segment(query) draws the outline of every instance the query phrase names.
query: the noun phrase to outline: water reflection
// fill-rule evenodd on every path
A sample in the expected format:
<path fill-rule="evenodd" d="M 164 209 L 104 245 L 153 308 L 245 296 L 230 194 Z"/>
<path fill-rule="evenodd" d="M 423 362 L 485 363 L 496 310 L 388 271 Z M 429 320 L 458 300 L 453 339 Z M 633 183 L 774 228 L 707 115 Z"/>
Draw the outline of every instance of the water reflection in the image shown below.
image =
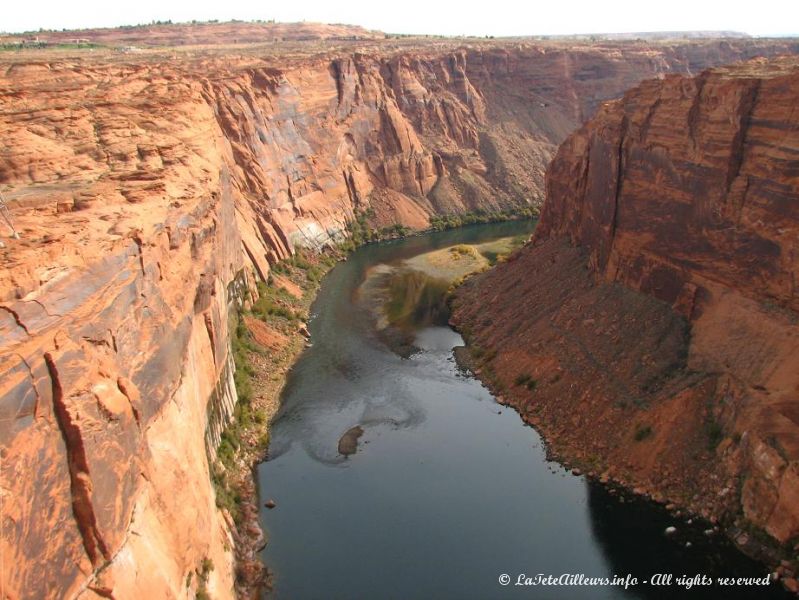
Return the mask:
<path fill-rule="evenodd" d="M 362 249 L 332 271 L 323 284 L 310 327 L 313 343 L 290 373 L 279 414 L 272 427 L 268 461 L 257 469 L 262 497 L 275 498 L 278 507 L 260 515 L 270 541 L 262 556 L 275 574 L 277 598 L 303 599 L 442 598 L 680 598 L 679 590 L 671 588 L 666 595 L 651 586 L 630 591 L 605 587 L 542 588 L 499 585 L 498 575 L 581 573 L 592 577 L 680 568 L 694 573 L 710 567 L 702 556 L 716 552 L 725 570 L 742 557 L 707 540 L 692 553 L 663 537 L 666 517 L 651 505 L 623 504 L 548 460 L 540 439 L 514 412 L 498 405 L 481 383 L 457 370 L 451 349 L 463 343 L 458 333 L 435 325 L 412 332 L 415 351 L 405 358 L 390 350 L 375 332 L 375 314 L 364 306 L 359 288 L 374 265 L 390 264 L 432 249 L 524 232 L 521 224 L 477 227 Z M 356 453 L 340 453 L 342 437 L 359 426 Z"/>
<path fill-rule="evenodd" d="M 275 459 L 289 450 L 295 442 L 300 443 L 309 456 L 325 464 L 341 464 L 344 458 L 338 454 L 338 441 L 345 431 L 354 425 L 371 426 L 385 425 L 397 429 L 416 427 L 425 420 L 423 404 L 408 391 L 408 380 L 414 376 L 416 365 L 401 361 L 419 349 L 414 343 L 418 327 L 431 324 L 446 324 L 447 311 L 443 296 L 449 284 L 432 285 L 431 279 L 418 272 L 407 279 L 409 271 L 388 267 L 377 273 L 387 278 L 366 278 L 387 263 L 397 264 L 405 259 L 459 243 L 475 243 L 509 236 L 530 235 L 536 223 L 527 221 L 473 227 L 363 248 L 329 274 L 313 308 L 309 325 L 314 345 L 305 351 L 289 375 L 283 394 L 281 407 L 272 426 L 269 450 L 269 459 Z M 395 327 L 378 326 L 380 308 L 386 299 L 385 286 L 389 286 L 389 298 L 395 298 Z M 420 285 L 403 286 L 415 282 Z M 387 352 L 386 344 L 394 352 Z"/>
<path fill-rule="evenodd" d="M 662 588 L 648 587 L 633 591 L 636 598 L 673 598 L 681 594 L 676 582 L 676 577 L 704 575 L 714 579 L 721 577 L 762 577 L 768 573 L 765 567 L 741 554 L 708 523 L 697 520 L 689 524 L 686 520 L 677 518 L 661 507 L 626 494 L 612 494 L 603 486 L 592 483 L 587 485 L 591 527 L 613 571 L 617 573 L 630 573 L 645 581 L 658 573 L 675 575 L 674 584 Z M 762 587 L 723 587 L 713 586 L 697 586 L 681 592 L 692 597 L 713 600 L 720 598 L 786 598 L 787 594 L 777 585 Z M 676 533 L 668 535 L 664 534 L 667 527 L 676 527 Z M 647 544 L 640 543 L 642 536 L 646 536 Z"/>

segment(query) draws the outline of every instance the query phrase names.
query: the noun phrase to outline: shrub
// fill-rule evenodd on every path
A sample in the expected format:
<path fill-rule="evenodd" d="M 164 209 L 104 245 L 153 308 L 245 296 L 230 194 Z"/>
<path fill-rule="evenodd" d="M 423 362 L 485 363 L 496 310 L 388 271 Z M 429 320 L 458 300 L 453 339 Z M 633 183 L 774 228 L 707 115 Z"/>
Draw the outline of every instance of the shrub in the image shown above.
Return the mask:
<path fill-rule="evenodd" d="M 525 207 L 498 211 L 492 211 L 480 210 L 471 212 L 456 214 L 434 215 L 429 218 L 430 228 L 435 231 L 439 231 L 473 224 L 482 223 L 498 222 L 519 219 L 530 219 L 538 216 L 538 210 L 531 207 Z"/>
<path fill-rule="evenodd" d="M 211 479 L 215 492 L 215 496 L 216 504 L 218 508 L 227 510 L 237 525 L 240 521 L 241 515 L 239 506 L 241 501 L 241 494 L 235 487 L 231 485 L 224 471 L 217 466 L 212 467 Z"/>
<path fill-rule="evenodd" d="M 636 429 L 634 436 L 635 441 L 638 442 L 642 441 L 648 438 L 652 435 L 653 431 L 650 425 L 639 425 Z"/>
<path fill-rule="evenodd" d="M 523 386 L 531 391 L 535 389 L 537 385 L 537 381 L 528 373 L 522 373 L 515 378 L 514 383 L 517 386 Z"/>
<path fill-rule="evenodd" d="M 214 566 L 213 562 L 210 558 L 206 557 L 202 561 L 200 569 L 200 577 L 207 581 L 208 576 L 210 572 L 214 570 Z"/>
<path fill-rule="evenodd" d="M 294 321 L 298 318 L 294 310 L 287 305 L 293 304 L 295 300 L 291 294 L 281 287 L 269 286 L 259 281 L 258 286 L 259 297 L 252 308 L 252 314 L 264 321 L 269 316 L 274 316 L 284 318 L 290 321 Z"/>
<path fill-rule="evenodd" d="M 316 266 L 312 266 L 307 270 L 306 275 L 309 281 L 314 282 L 312 283 L 317 283 L 321 280 L 324 275 L 325 271 L 321 268 Z"/>
<path fill-rule="evenodd" d="M 212 560 L 206 557 L 202 561 L 200 567 L 196 570 L 198 577 L 198 587 L 196 593 L 196 600 L 210 600 L 210 596 L 207 589 L 207 584 L 210 572 L 214 570 L 214 566 Z"/>
<path fill-rule="evenodd" d="M 476 257 L 477 253 L 474 247 L 464 244 L 460 244 L 450 248 L 450 252 L 454 255 L 465 256 L 469 256 Z"/>
<path fill-rule="evenodd" d="M 708 449 L 712 451 L 717 447 L 724 437 L 723 429 L 720 423 L 712 417 L 709 417 L 706 423 L 706 431 L 708 439 L 707 442 Z"/>
<path fill-rule="evenodd" d="M 531 380 L 531 376 L 532 375 L 524 373 L 526 374 L 519 374 L 515 379 L 514 383 L 516 386 L 520 386 L 525 385 Z"/>
<path fill-rule="evenodd" d="M 293 266 L 302 270 L 308 270 L 312 265 L 305 256 L 305 251 L 300 248 L 296 248 L 295 253 L 289 261 Z"/>

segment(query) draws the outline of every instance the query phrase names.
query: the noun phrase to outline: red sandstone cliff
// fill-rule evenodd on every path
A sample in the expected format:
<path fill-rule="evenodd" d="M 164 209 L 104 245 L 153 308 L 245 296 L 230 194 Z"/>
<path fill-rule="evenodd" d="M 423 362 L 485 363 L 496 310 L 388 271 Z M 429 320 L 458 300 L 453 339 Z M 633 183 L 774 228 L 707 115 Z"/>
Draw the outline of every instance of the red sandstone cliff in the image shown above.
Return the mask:
<path fill-rule="evenodd" d="M 671 45 L 614 44 L 589 46 L 499 44 L 464 49 L 445 44 L 406 49 L 380 46 L 268 58 L 249 51 L 233 56 L 213 53 L 67 56 L 35 54 L 5 57 L 0 65 L 0 183 L 22 238 L 14 241 L 3 228 L 0 281 L 0 436 L 2 440 L 2 588 L 9 597 L 183 596 L 188 575 L 207 557 L 216 565 L 208 585 L 215 596 L 227 597 L 233 590 L 231 531 L 215 507 L 205 451 L 215 449 L 218 421 L 229 417 L 233 401 L 227 328 L 232 304 L 246 297 L 255 278 L 267 276 L 269 264 L 290 254 L 296 243 L 319 247 L 345 235 L 346 221 L 371 207 L 376 225 L 400 222 L 421 229 L 433 213 L 522 206 L 540 201 L 545 167 L 556 145 L 603 101 L 643 78 L 757 55 L 793 51 L 791 44 L 740 41 Z"/>
<path fill-rule="evenodd" d="M 512 261 L 470 282 L 458 295 L 454 319 L 473 343 L 497 355 L 482 368 L 523 416 L 551 438 L 555 451 L 593 470 L 710 516 L 722 516 L 739 531 L 753 526 L 791 548 L 799 539 L 799 250 L 799 63 L 793 58 L 706 71 L 696 77 L 674 76 L 644 82 L 617 101 L 605 103 L 593 119 L 564 142 L 548 170 L 546 203 L 534 239 Z M 533 391 L 512 384 L 521 371 L 538 381 Z"/>

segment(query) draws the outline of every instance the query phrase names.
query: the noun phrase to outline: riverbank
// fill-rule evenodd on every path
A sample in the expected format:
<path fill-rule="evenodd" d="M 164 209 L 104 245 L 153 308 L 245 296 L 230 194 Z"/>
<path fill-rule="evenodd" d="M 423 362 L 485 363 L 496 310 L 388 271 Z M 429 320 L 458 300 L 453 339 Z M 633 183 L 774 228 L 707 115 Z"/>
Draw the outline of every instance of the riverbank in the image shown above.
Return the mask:
<path fill-rule="evenodd" d="M 688 327 L 669 306 L 616 285 L 598 284 L 587 273 L 583 254 L 561 243 L 549 243 L 533 249 L 527 247 L 494 270 L 471 278 L 454 293 L 452 323 L 467 341 L 468 351 L 458 351 L 459 359 L 493 391 L 497 401 L 510 406 L 547 441 L 549 457 L 599 483 L 614 485 L 669 508 L 677 526 L 701 518 L 707 521 L 710 536 L 721 530 L 742 552 L 769 566 L 784 581 L 786 589 L 796 591 L 796 545 L 779 546 L 743 519 L 736 509 L 742 483 L 736 478 L 722 477 L 717 462 L 731 460 L 749 441 L 746 434 L 726 442 L 719 437 L 717 421 L 698 398 L 707 382 L 685 366 Z M 671 399 L 671 391 L 681 384 L 690 391 Z"/>
<path fill-rule="evenodd" d="M 451 350 L 464 342 L 450 327 L 422 324 L 415 330 L 414 351 L 406 358 L 381 340 L 369 296 L 363 293 L 371 274 L 404 268 L 449 251 L 531 231 L 531 223 L 467 228 L 363 247 L 329 273 L 320 289 L 309 326 L 313 343 L 290 370 L 278 414 L 271 424 L 269 459 L 257 468 L 262 500 L 274 499 L 276 508 L 261 507 L 261 523 L 271 540 L 261 554 L 273 574 L 276 597 L 381 597 L 387 588 L 402 597 L 497 597 L 499 573 L 574 571 L 598 576 L 631 573 L 643 580 L 655 572 L 706 573 L 712 576 L 763 576 L 762 566 L 747 559 L 721 536 L 675 522 L 663 507 L 633 498 L 625 492 L 613 494 L 549 460 L 539 435 L 522 424 L 515 412 L 499 406 L 487 388 L 455 367 Z M 723 590 L 716 588 L 690 594 L 702 598 L 746 598 L 747 589 Z M 651 600 L 662 596 L 660 588 L 642 586 L 636 595 Z M 570 590 L 574 598 L 596 599 L 600 589 Z M 777 586 L 770 586 L 761 598 L 784 598 Z M 546 598 L 546 591 L 525 590 L 530 597 Z M 664 530 L 676 524 L 677 532 L 667 536 Z M 605 598 L 626 597 L 610 591 Z"/>
<path fill-rule="evenodd" d="M 257 465 L 265 459 L 269 440 L 269 426 L 280 405 L 280 398 L 288 372 L 307 344 L 309 311 L 323 277 L 343 255 L 299 251 L 295 256 L 274 266 L 267 283 L 258 283 L 258 300 L 248 302 L 231 325 L 233 354 L 236 367 L 235 382 L 239 400 L 233 423 L 224 431 L 211 474 L 217 502 L 234 537 L 236 561 L 236 590 L 239 598 L 259 598 L 261 590 L 271 588 L 269 569 L 258 560 L 258 553 L 267 542 L 259 523 L 259 495 L 253 472 Z"/>
<path fill-rule="evenodd" d="M 285 384 L 287 374 L 307 342 L 301 332 L 318 288 L 318 281 L 335 260 L 329 257 L 322 264 L 314 262 L 320 257 L 301 255 L 295 259 L 277 266 L 270 286 L 261 290 L 261 299 L 244 313 L 242 321 L 246 331 L 242 342 L 237 334 L 236 348 L 244 350 L 249 366 L 255 373 L 245 382 L 237 381 L 237 386 L 245 390 L 251 385 L 256 410 L 263 410 L 269 424 L 280 406 L 280 396 Z M 257 520 L 260 504 L 273 498 L 270 489 L 259 502 L 257 489 L 252 479 L 252 468 L 238 468 L 239 479 L 236 488 L 242 501 L 238 524 L 240 548 L 240 588 L 252 590 L 271 585 L 271 575 L 255 558 L 266 542 Z M 447 273 L 449 279 L 462 276 L 459 269 L 468 263 L 478 270 L 484 268 L 483 259 L 490 259 L 494 262 L 515 261 L 517 256 L 502 256 L 512 245 L 492 243 L 488 244 L 460 243 L 446 244 L 426 253 L 405 256 L 398 261 L 388 261 L 396 269 L 412 269 L 431 275 L 442 275 L 441 270 L 448 261 L 459 267 Z M 647 488 L 610 476 L 594 463 L 583 461 L 564 451 L 557 454 L 547 445 L 547 456 L 580 474 L 607 485 L 611 495 L 630 500 L 632 492 L 641 497 L 657 500 L 665 505 L 665 501 Z M 496 353 L 489 348 L 472 357 L 471 370 L 488 384 L 498 402 L 516 406 L 507 388 L 519 388 L 533 394 L 542 381 L 531 374 L 523 380 L 517 375 L 512 384 L 498 387 L 491 377 L 491 369 L 484 370 L 485 364 L 496 359 Z M 241 460 L 242 466 L 258 464 L 265 456 L 267 437 L 249 442 L 250 462 Z M 681 512 L 675 504 L 669 508 L 681 532 L 693 521 L 692 529 L 696 530 L 698 521 L 693 515 Z M 279 508 L 276 512 L 267 511 L 270 519 L 291 510 L 296 502 L 284 495 L 274 495 Z M 525 423 L 531 424 L 550 440 L 555 439 L 551 430 L 545 430 L 534 415 L 520 412 Z M 353 427 L 347 422 L 348 431 L 358 431 L 358 437 L 365 433 L 366 444 L 373 440 L 366 423 Z M 708 542 L 720 535 L 717 524 L 707 522 Z M 354 453 L 354 448 L 342 450 L 341 439 L 335 434 L 338 452 L 342 459 Z M 360 368 L 336 361 L 336 369 L 347 374 Z M 282 442 L 276 449 L 276 456 L 285 452 Z M 783 565 L 782 570 L 788 577 L 791 573 L 790 567 Z M 244 437 L 264 430 L 260 426 Z M 455 355 L 462 359 L 463 350 L 457 350 Z M 314 374 L 323 372 L 317 367 L 313 367 Z M 264 353 L 260 348 L 270 348 L 270 353 Z M 367 273 L 373 267 L 365 267 Z"/>
<path fill-rule="evenodd" d="M 307 320 L 321 282 L 327 272 L 361 246 L 456 228 L 456 221 L 440 219 L 432 223 L 430 231 L 412 232 L 400 227 L 376 229 L 368 224 L 368 213 L 358 217 L 349 227 L 350 238 L 335 248 L 322 253 L 299 249 L 293 257 L 273 265 L 268 283 L 258 283 L 258 300 L 247 303 L 231 325 L 232 347 L 236 369 L 235 382 L 239 399 L 234 422 L 224 431 L 211 474 L 219 506 L 234 537 L 237 593 L 240 598 L 257 598 L 260 590 L 271 589 L 271 577 L 268 567 L 259 560 L 258 554 L 268 542 L 258 520 L 260 500 L 253 471 L 267 456 L 270 425 L 280 407 L 280 399 L 288 373 L 308 343 Z M 525 220 L 533 213 L 469 213 L 465 217 L 468 224 Z M 508 251 L 509 244 L 488 244 L 484 250 L 487 256 L 479 266 L 493 264 L 502 253 Z"/>
<path fill-rule="evenodd" d="M 761 563 L 768 569 L 773 580 L 779 580 L 786 591 L 799 595 L 799 584 L 796 579 L 799 568 L 795 546 L 779 547 L 763 534 L 745 523 L 742 519 L 708 512 L 705 508 L 664 494 L 663 489 L 656 485 L 635 480 L 628 470 L 629 464 L 612 465 L 606 463 L 600 466 L 586 444 L 566 439 L 560 435 L 562 431 L 556 425 L 524 411 L 514 393 L 508 386 L 492 377 L 492 373 L 484 371 L 485 355 L 481 348 L 475 355 L 474 346 L 456 347 L 454 353 L 459 367 L 472 374 L 488 387 L 498 404 L 512 408 L 523 421 L 537 432 L 545 443 L 547 459 L 557 463 L 573 473 L 605 488 L 610 494 L 630 503 L 635 499 L 660 505 L 672 516 L 675 529 L 687 527 L 702 529 L 707 537 L 724 536 L 744 555 Z M 528 379 L 516 385 L 528 390 L 536 387 L 536 380 Z M 642 440 L 652 434 L 650 430 L 642 429 Z M 493 350 L 488 350 L 488 357 L 496 356 Z M 685 493 L 691 493 L 686 486 Z"/>
<path fill-rule="evenodd" d="M 359 295 L 375 316 L 375 327 L 381 340 L 402 358 L 408 358 L 419 349 L 414 344 L 417 330 L 429 326 L 446 326 L 449 319 L 448 297 L 451 290 L 471 274 L 486 270 L 498 262 L 505 260 L 507 256 L 529 239 L 529 234 L 503 237 L 483 243 L 461 243 L 448 246 L 388 264 L 380 264 L 366 271 L 364 284 L 359 288 Z"/>

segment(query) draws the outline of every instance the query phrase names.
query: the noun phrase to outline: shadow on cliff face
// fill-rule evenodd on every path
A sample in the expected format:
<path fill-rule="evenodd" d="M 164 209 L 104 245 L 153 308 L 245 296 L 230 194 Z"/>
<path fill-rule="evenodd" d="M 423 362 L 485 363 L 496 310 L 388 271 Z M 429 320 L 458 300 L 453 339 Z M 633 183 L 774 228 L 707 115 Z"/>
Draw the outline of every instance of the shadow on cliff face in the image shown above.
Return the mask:
<path fill-rule="evenodd" d="M 672 515 L 661 506 L 636 497 L 610 491 L 600 484 L 588 482 L 588 506 L 593 534 L 613 572 L 620 575 L 631 574 L 641 580 L 649 580 L 656 574 L 671 574 L 676 578 L 685 575 L 691 577 L 704 574 L 714 579 L 720 577 L 765 577 L 769 572 L 764 566 L 744 556 L 719 532 L 713 531 L 709 523 L 696 519 L 689 523 Z M 780 585 L 773 583 L 767 587 L 755 586 L 696 586 L 687 591 L 673 580 L 670 586 L 639 585 L 628 590 L 630 597 L 648 599 L 673 598 L 687 596 L 706 599 L 791 598 Z M 665 534 L 667 526 L 677 529 L 671 534 Z M 648 543 L 640 544 L 642 537 L 646 538 Z"/>

